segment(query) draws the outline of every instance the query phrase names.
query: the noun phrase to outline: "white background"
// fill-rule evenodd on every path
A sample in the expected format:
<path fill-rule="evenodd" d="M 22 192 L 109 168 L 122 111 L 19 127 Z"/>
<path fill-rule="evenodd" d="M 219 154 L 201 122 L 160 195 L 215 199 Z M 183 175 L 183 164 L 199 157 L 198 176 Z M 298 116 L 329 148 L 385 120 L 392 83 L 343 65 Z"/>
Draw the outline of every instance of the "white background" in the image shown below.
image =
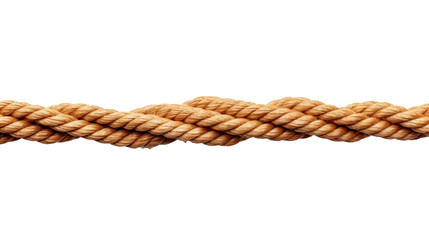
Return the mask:
<path fill-rule="evenodd" d="M 0 1 L 0 98 L 47 106 L 64 102 L 92 104 L 124 111 L 151 104 L 181 103 L 199 96 L 212 95 L 262 103 L 288 96 L 309 98 L 340 106 L 369 100 L 386 101 L 407 107 L 428 103 L 429 57 L 429 5 L 426 1 L 112 1 Z M 266 140 L 249 140 L 232 147 L 210 147 L 199 144 L 178 142 L 149 150 L 121 148 L 82 139 L 62 144 L 47 145 L 23 140 L 0 146 L 0 239 L 429 239 L 429 163 L 427 139 L 405 142 L 372 138 L 356 143 L 337 143 L 315 137 L 293 142 L 274 142 Z"/>

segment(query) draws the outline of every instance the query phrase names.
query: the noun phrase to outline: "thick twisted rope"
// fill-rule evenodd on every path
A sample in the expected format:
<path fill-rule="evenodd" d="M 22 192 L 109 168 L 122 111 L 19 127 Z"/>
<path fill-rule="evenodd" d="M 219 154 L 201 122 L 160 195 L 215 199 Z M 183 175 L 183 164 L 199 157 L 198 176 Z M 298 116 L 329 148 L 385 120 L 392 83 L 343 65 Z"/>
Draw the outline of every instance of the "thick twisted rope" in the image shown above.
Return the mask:
<path fill-rule="evenodd" d="M 209 145 L 231 146 L 249 138 L 260 138 L 278 141 L 283 140 L 290 141 L 315 136 L 335 141 L 355 142 L 372 135 L 388 139 L 413 140 L 429 135 L 429 104 L 407 109 L 387 103 L 377 102 L 357 103 L 341 108 L 304 98 L 285 98 L 273 101 L 265 105 L 242 101 L 213 97 L 199 97 L 180 105 L 172 104 L 152 105 L 127 112 L 105 109 L 93 105 L 65 103 L 49 107 L 45 107 L 12 101 L 0 101 L 0 144 L 22 139 L 44 143 L 64 142 L 79 138 L 83 138 L 109 144 L 134 148 L 149 148 L 163 144 L 168 144 L 176 140 L 187 141 Z"/>

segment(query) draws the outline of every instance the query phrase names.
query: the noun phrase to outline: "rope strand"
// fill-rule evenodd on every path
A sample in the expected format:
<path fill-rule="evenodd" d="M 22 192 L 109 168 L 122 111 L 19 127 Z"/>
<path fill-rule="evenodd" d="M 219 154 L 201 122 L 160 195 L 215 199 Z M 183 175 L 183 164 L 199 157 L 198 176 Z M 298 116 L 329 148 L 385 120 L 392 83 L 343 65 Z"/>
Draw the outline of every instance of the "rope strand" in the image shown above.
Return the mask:
<path fill-rule="evenodd" d="M 279 141 L 283 140 L 291 141 L 315 136 L 335 141 L 355 142 L 370 136 L 402 140 L 413 140 L 429 135 L 429 104 L 413 107 L 408 109 L 383 102 L 370 102 L 356 103 L 340 108 L 305 98 L 293 98 L 289 97 L 273 101 L 265 105 L 242 101 L 215 97 L 199 97 L 181 104 L 168 104 L 152 105 L 126 112 L 122 112 L 91 105 L 66 103 L 45 107 L 12 101 L 0 101 L 0 144 L 23 139 L 49 144 L 68 141 L 78 138 L 83 138 L 109 144 L 134 148 L 151 148 L 159 145 L 172 143 L 176 140 L 212 145 L 231 146 L 250 138 L 259 138 Z"/>

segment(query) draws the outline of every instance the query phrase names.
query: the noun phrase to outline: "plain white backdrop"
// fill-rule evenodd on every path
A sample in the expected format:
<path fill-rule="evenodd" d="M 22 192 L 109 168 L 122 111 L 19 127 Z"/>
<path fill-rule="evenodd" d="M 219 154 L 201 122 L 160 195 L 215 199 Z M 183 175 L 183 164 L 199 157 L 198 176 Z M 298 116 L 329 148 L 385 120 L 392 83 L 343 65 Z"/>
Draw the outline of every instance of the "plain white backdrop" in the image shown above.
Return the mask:
<path fill-rule="evenodd" d="M 370 100 L 389 102 L 407 107 L 428 103 L 429 57 L 429 3 L 425 1 L 102 1 L 0 1 L 0 98 L 47 106 L 64 102 L 92 104 L 124 111 L 152 104 L 181 103 L 196 97 L 210 95 L 264 103 L 287 96 L 310 98 L 339 106 Z M 405 142 L 372 138 L 356 143 L 337 143 L 315 137 L 293 142 L 274 142 L 266 140 L 249 140 L 232 147 L 215 147 L 179 142 L 149 150 L 121 148 L 82 139 L 60 144 L 48 145 L 22 140 L 0 146 L 0 239 L 307 239 L 429 239 L 429 160 L 427 139 Z"/>

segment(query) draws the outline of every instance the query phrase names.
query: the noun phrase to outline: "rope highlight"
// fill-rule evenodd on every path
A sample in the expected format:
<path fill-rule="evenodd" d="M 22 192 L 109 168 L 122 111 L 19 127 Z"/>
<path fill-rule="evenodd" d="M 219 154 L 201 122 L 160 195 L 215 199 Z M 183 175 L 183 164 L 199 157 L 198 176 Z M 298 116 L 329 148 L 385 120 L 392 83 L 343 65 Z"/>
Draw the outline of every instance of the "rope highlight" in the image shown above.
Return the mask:
<path fill-rule="evenodd" d="M 340 108 L 305 98 L 293 98 L 289 97 L 273 101 L 265 105 L 242 101 L 215 97 L 199 97 L 181 104 L 170 104 L 152 105 L 126 112 L 121 112 L 90 105 L 65 103 L 48 107 L 44 107 L 16 101 L 0 101 L 0 144 L 23 139 L 47 144 L 70 141 L 79 138 L 83 138 L 109 144 L 134 148 L 148 148 L 171 143 L 177 140 L 210 145 L 232 146 L 249 138 L 259 138 L 277 141 L 283 140 L 290 141 L 316 136 L 334 141 L 356 142 L 370 136 L 382 137 L 387 139 L 410 140 L 426 137 L 429 133 L 429 104 L 413 107 L 408 109 L 383 102 L 372 102 L 356 103 Z"/>

